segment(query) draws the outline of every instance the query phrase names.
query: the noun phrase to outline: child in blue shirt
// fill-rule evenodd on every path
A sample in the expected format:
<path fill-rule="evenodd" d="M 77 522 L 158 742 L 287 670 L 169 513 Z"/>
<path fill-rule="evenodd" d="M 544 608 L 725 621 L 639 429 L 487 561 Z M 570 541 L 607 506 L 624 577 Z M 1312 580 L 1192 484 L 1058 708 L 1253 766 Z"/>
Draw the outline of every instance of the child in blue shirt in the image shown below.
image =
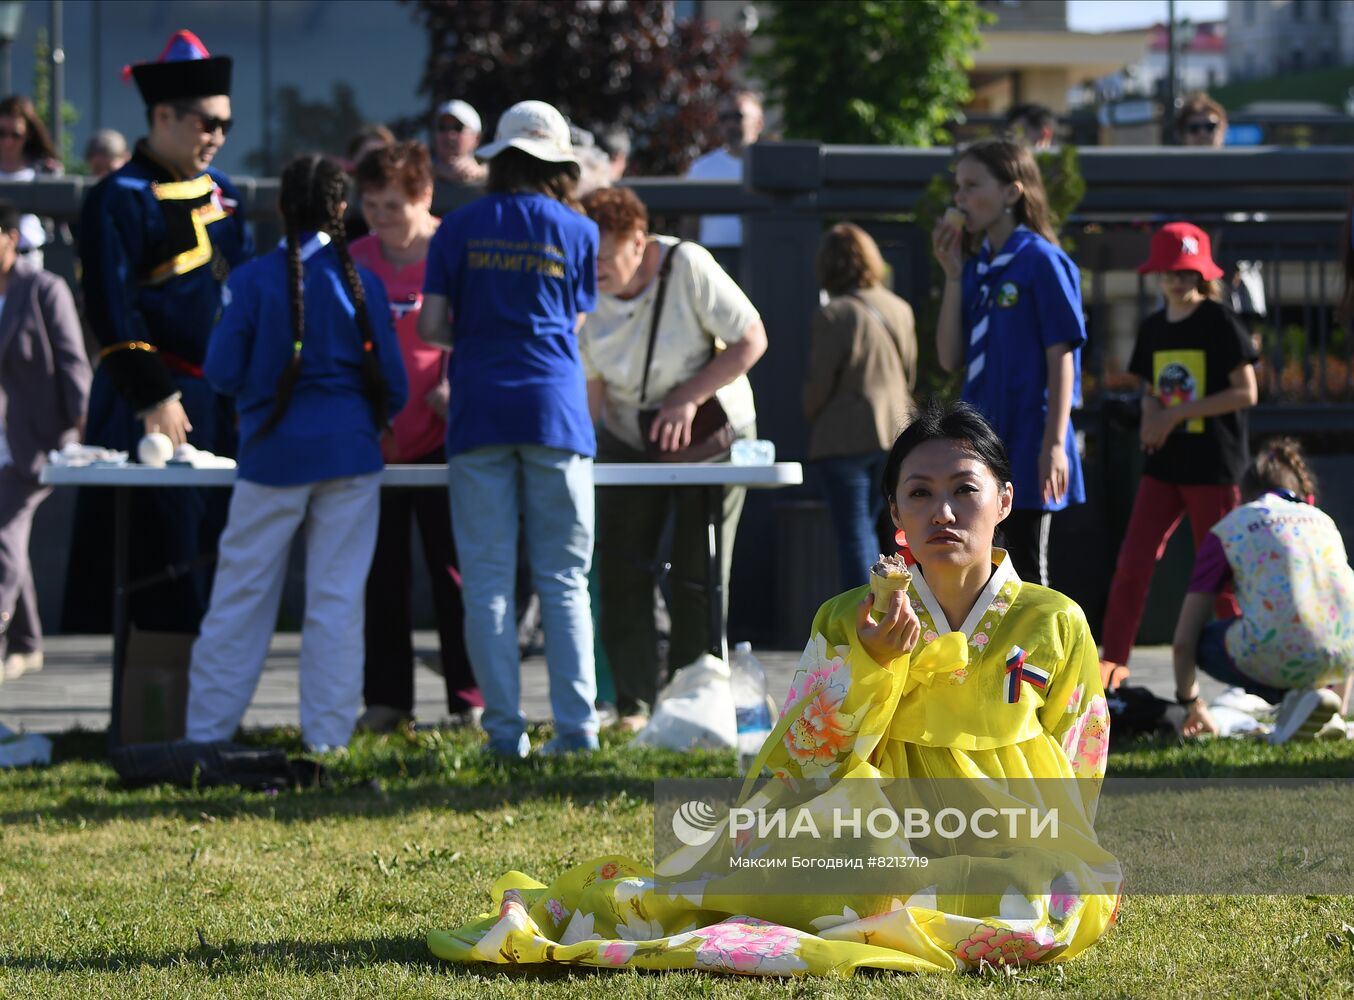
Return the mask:
<path fill-rule="evenodd" d="M 482 721 L 492 753 L 509 758 L 525 757 L 530 750 L 520 703 L 520 663 L 514 618 L 519 511 L 525 523 L 527 550 L 541 604 L 555 733 L 545 754 L 597 748 L 592 622 L 587 582 L 594 538 L 593 458 L 596 446 L 577 341 L 578 328 L 595 303 L 599 228 L 572 203 L 579 170 L 564 117 L 549 104 L 530 100 L 511 107 L 500 119 L 495 140 L 475 154 L 488 162 L 488 194 L 444 219 L 429 248 L 419 332 L 426 342 L 454 346 L 449 365 L 450 396 L 447 443 L 453 531 L 461 562 L 467 647 L 484 702 Z"/>
<path fill-rule="evenodd" d="M 382 457 L 379 438 L 406 400 L 407 382 L 384 290 L 378 278 L 352 263 L 343 233 L 348 178 L 334 160 L 308 155 L 291 162 L 282 174 L 279 200 L 287 234 L 278 249 L 234 270 L 223 294 L 223 310 L 211 337 L 203 371 L 217 392 L 235 397 L 239 421 L 238 477 L 220 547 L 210 607 L 193 648 L 185 735 L 194 742 L 231 739 L 253 695 L 272 636 L 292 537 L 303 528 L 306 541 L 306 594 L 299 681 L 301 729 L 308 748 L 321 751 L 347 745 L 360 707 L 363 675 L 364 589 L 377 534 Z"/>
<path fill-rule="evenodd" d="M 1078 269 L 1058 246 L 1038 165 L 1027 148 L 1007 140 L 984 140 L 967 147 L 956 164 L 956 202 L 963 221 L 942 219 L 933 232 L 933 250 L 946 276 L 937 333 L 939 360 L 948 372 L 964 369 L 963 399 L 976 407 L 1002 437 L 1012 460 L 1014 506 L 1002 529 L 1014 566 L 1022 579 L 1048 586 L 1047 557 L 1051 513 L 1085 501 L 1082 470 L 1070 420 L 1071 408 L 1080 403 L 1080 347 L 1086 342 Z M 965 260 L 965 242 L 979 244 Z"/>

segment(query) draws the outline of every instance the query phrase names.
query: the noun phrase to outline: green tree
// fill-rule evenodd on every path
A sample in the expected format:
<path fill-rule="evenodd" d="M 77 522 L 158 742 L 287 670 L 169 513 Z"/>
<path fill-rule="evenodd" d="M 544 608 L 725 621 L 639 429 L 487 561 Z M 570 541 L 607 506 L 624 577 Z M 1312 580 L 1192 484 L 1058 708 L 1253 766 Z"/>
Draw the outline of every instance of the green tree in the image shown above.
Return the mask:
<path fill-rule="evenodd" d="M 946 139 L 945 125 L 971 96 L 966 70 L 980 41 L 979 28 L 992 18 L 969 0 L 837 0 L 827 3 L 774 0 L 769 17 L 756 34 L 771 44 L 754 62 L 773 100 L 781 106 L 786 136 L 835 143 L 929 146 Z"/>
<path fill-rule="evenodd" d="M 451 97 L 465 99 L 480 112 L 490 135 L 497 117 L 512 104 L 525 99 L 545 99 L 587 130 L 620 124 L 634 135 L 633 168 L 639 174 L 680 174 L 698 154 L 722 144 L 717 115 L 721 98 L 739 87 L 735 74 L 746 48 L 746 35 L 699 17 L 678 21 L 672 0 L 552 0 L 548 2 L 503 2 L 499 0 L 406 0 L 429 37 L 428 57 L 420 89 L 434 104 Z M 402 122 L 405 131 L 426 122 Z"/>

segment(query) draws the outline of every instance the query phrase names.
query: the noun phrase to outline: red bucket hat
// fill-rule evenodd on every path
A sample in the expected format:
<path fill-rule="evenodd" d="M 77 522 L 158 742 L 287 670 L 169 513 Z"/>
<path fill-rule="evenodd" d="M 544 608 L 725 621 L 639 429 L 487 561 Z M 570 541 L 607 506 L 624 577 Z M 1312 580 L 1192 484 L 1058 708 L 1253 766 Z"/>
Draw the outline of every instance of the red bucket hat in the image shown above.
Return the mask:
<path fill-rule="evenodd" d="M 1214 280 L 1223 276 L 1224 272 L 1213 260 L 1211 254 L 1211 242 L 1209 236 L 1195 225 L 1184 222 L 1166 224 L 1153 235 L 1148 259 L 1137 268 L 1138 273 L 1155 273 L 1173 271 L 1196 271 L 1206 280 Z"/>

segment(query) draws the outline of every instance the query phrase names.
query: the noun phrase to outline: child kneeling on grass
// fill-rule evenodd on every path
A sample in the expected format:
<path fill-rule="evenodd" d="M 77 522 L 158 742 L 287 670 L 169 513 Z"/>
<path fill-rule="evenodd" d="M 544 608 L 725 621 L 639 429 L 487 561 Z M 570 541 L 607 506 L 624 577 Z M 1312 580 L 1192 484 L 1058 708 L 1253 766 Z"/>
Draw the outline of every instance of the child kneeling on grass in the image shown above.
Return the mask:
<path fill-rule="evenodd" d="M 1281 438 L 1268 443 L 1251 462 L 1242 480 L 1244 503 L 1214 525 L 1201 545 L 1174 637 L 1174 663 L 1178 700 L 1189 709 L 1182 733 L 1189 737 L 1218 731 L 1199 693 L 1195 669 L 1281 706 L 1269 741 L 1278 744 L 1295 737 L 1343 738 L 1354 672 L 1354 578 L 1340 533 L 1331 518 L 1314 505 L 1314 481 L 1295 439 Z M 1241 610 L 1241 617 L 1207 623 L 1214 597 L 1232 582 Z M 1344 675 L 1343 697 L 1329 687 Z"/>
<path fill-rule="evenodd" d="M 192 652 L 186 734 L 193 742 L 231 739 L 255 691 L 275 623 L 292 538 L 300 528 L 306 538 L 306 592 L 299 681 L 301 730 L 308 749 L 322 751 L 347 745 L 360 707 L 363 677 L 364 589 L 377 535 L 382 457 L 379 438 L 407 398 L 407 381 L 381 281 L 353 264 L 343 234 L 348 179 L 336 162 L 318 155 L 294 159 L 282 173 L 279 203 L 287 234 L 278 249 L 233 271 L 223 297 L 224 309 L 210 339 L 204 373 L 218 391 L 236 397 L 240 434 L 238 476 L 221 542 L 210 607 Z"/>

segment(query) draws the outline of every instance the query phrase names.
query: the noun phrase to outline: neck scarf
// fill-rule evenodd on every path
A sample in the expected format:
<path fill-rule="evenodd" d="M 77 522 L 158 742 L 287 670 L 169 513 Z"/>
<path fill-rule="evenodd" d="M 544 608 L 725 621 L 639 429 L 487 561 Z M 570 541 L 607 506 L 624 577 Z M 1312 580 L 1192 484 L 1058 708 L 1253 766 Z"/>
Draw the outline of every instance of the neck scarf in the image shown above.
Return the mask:
<path fill-rule="evenodd" d="M 300 247 L 300 259 L 303 263 L 307 261 L 317 252 L 330 244 L 331 238 L 328 234 L 322 231 L 317 231 L 302 243 Z M 285 235 L 278 243 L 278 249 L 286 250 L 287 246 Z"/>
<path fill-rule="evenodd" d="M 977 318 L 970 332 L 967 369 L 964 394 L 966 398 L 977 398 L 977 391 L 985 371 L 987 337 L 993 310 L 997 307 L 999 295 L 995 291 L 1012 261 L 1038 236 L 1021 223 L 1014 230 L 998 254 L 994 257 L 990 241 L 984 240 L 977 263 L 977 273 L 979 278 L 978 299 L 975 309 Z"/>

